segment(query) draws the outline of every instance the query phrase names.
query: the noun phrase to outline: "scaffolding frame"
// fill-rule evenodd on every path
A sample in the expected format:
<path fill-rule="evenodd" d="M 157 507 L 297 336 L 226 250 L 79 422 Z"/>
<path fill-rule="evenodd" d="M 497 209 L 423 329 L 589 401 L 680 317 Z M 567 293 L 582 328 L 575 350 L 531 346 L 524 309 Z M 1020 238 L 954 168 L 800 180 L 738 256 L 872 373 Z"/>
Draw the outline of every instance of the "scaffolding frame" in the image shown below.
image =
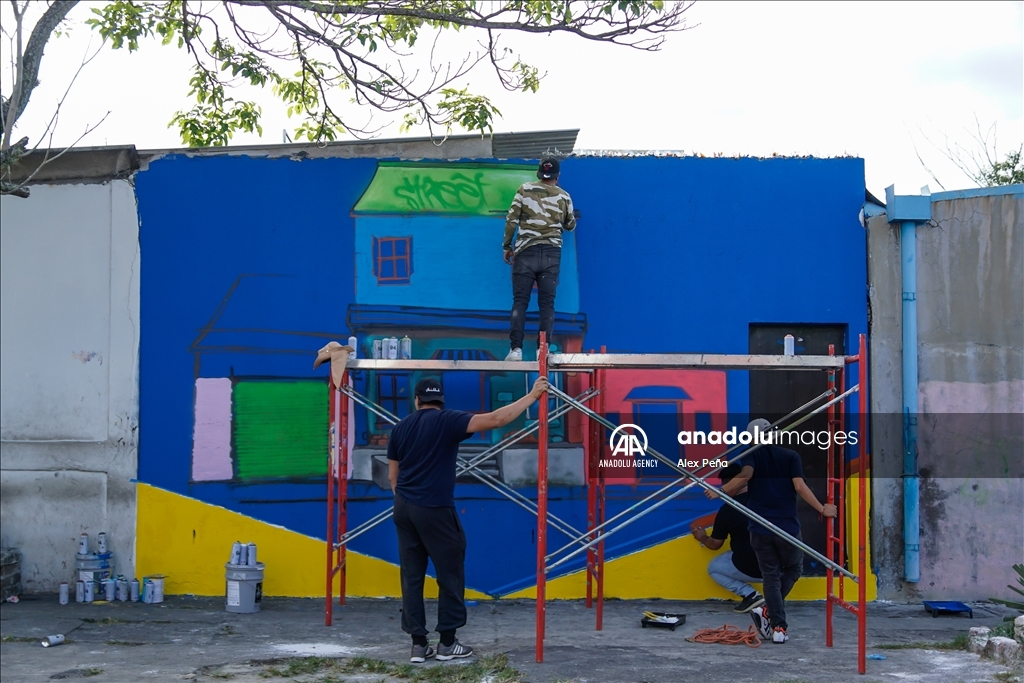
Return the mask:
<path fill-rule="evenodd" d="M 826 568 L 826 647 L 833 647 L 833 608 L 840 607 L 857 616 L 858 673 L 866 674 L 867 492 L 868 453 L 867 444 L 867 398 L 868 372 L 866 335 L 860 334 L 856 355 L 836 356 L 832 345 L 827 356 L 730 355 L 722 354 L 607 354 L 603 346 L 600 353 L 549 353 L 547 341 L 542 339 L 534 362 L 350 359 L 341 387 L 329 380 L 329 455 L 328 460 L 325 625 L 333 624 L 333 577 L 339 576 L 338 605 L 345 605 L 348 543 L 390 518 L 393 508 L 379 513 L 351 530 L 347 529 L 348 425 L 354 402 L 393 424 L 399 418 L 352 389 L 348 370 L 365 370 L 535 372 L 544 377 L 552 373 L 580 373 L 590 378 L 586 390 L 575 398 L 552 385 L 548 394 L 559 402 L 551 409 L 548 397 L 538 402 L 538 420 L 469 458 L 458 457 L 458 474 L 469 474 L 537 516 L 536 609 L 536 662 L 543 662 L 546 621 L 546 588 L 548 573 L 585 551 L 586 607 L 595 608 L 596 630 L 603 630 L 605 540 L 610 536 L 693 487 L 716 491 L 720 500 L 822 562 Z M 609 369 L 823 370 L 827 375 L 827 391 L 771 425 L 786 431 L 824 411 L 830 436 L 827 452 L 826 503 L 837 506 L 839 517 L 826 520 L 826 552 L 822 555 L 707 483 L 721 468 L 713 468 L 701 477 L 649 446 L 646 452 L 682 475 L 608 520 L 606 516 L 604 470 L 598 466 L 604 446 L 606 430 L 617 427 L 605 419 L 606 373 Z M 572 410 L 582 413 L 587 482 L 587 531 L 582 533 L 548 512 L 548 423 Z M 536 503 L 478 468 L 487 458 L 521 440 L 537 431 L 538 471 Z M 858 394 L 857 572 L 847 569 L 848 477 L 845 445 L 836 445 L 835 433 L 846 430 L 845 399 Z M 569 544 L 548 552 L 548 525 L 570 538 Z M 734 463 L 759 446 L 736 446 L 717 456 Z M 845 599 L 845 577 L 857 583 L 856 605 Z M 857 384 L 845 389 L 847 366 L 857 364 Z M 790 424 L 782 423 L 806 409 L 811 411 Z"/>

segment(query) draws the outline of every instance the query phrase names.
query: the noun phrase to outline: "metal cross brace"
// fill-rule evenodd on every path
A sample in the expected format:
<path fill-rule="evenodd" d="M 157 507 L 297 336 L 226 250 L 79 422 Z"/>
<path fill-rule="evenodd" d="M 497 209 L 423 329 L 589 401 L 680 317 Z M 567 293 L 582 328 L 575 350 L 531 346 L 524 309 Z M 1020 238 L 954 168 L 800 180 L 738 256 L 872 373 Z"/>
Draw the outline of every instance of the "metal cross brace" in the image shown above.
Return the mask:
<path fill-rule="evenodd" d="M 681 473 L 705 490 L 714 492 L 721 500 L 749 518 L 757 522 L 776 535 L 788 541 L 824 564 L 856 581 L 858 580 L 856 575 L 826 557 L 801 541 L 706 482 L 703 477 L 699 477 L 688 469 L 680 466 L 654 449 L 649 447 L 646 452 Z M 616 425 L 553 386 L 548 390 L 584 414 L 610 429 L 616 429 Z M 574 556 L 599 542 L 606 534 L 601 534 L 598 538 L 591 541 L 560 560 L 545 567 L 545 572 L 564 563 Z M 859 384 L 834 399 L 830 403 L 841 400 L 859 389 Z M 635 519 L 651 511 L 653 507 L 638 515 Z M 659 503 L 666 503 L 668 499 Z M 681 489 L 676 495 L 681 494 Z"/>
<path fill-rule="evenodd" d="M 530 512 L 536 516 L 538 512 L 536 503 L 499 480 L 484 472 L 479 471 L 478 466 L 494 454 L 523 439 L 539 429 L 539 423 L 519 430 L 470 459 L 460 459 L 457 468 L 457 474 L 468 473 Z M 335 548 L 341 547 L 391 517 L 394 509 L 392 506 L 347 532 L 334 544 Z M 339 390 L 351 399 L 392 424 L 397 424 L 399 418 L 382 407 L 363 396 L 347 385 L 343 385 Z M 557 530 L 569 537 L 580 536 L 581 532 L 549 512 L 548 523 Z M 564 403 L 552 412 L 548 419 L 556 419 L 571 411 L 575 407 Z M 590 388 L 573 401 L 587 401 L 599 393 L 598 389 Z"/>

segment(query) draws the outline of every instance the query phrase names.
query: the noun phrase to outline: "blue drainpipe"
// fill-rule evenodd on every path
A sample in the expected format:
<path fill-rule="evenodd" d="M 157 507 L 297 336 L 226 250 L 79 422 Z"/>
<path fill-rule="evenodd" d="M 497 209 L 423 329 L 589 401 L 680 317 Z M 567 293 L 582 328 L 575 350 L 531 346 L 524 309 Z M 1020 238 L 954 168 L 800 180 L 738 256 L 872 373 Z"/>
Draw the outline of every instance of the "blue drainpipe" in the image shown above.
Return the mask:
<path fill-rule="evenodd" d="M 920 504 L 917 453 L 918 403 L 918 345 L 916 291 L 916 232 L 918 225 L 931 221 L 931 197 L 927 194 L 916 196 L 895 196 L 894 185 L 886 189 L 886 211 L 888 223 L 900 223 L 901 236 L 902 324 L 902 402 L 904 435 L 903 444 L 903 508 L 904 580 L 914 583 L 920 581 Z"/>
<path fill-rule="evenodd" d="M 901 224 L 902 293 L 902 402 L 904 437 L 903 469 L 904 577 L 907 582 L 918 582 L 920 578 L 920 530 L 919 481 L 917 468 L 918 348 L 916 292 L 916 223 L 908 221 Z"/>

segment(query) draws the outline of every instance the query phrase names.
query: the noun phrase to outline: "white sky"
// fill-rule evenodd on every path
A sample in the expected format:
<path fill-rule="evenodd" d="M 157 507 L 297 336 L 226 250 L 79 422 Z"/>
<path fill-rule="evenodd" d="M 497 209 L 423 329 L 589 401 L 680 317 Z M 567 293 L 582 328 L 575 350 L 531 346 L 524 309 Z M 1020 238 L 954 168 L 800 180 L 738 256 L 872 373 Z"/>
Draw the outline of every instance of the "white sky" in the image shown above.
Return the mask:
<path fill-rule="evenodd" d="M 504 116 L 496 125 L 497 132 L 580 128 L 577 149 L 681 150 L 690 153 L 765 156 L 771 155 L 860 156 L 866 160 L 867 188 L 879 197 L 892 182 L 900 193 L 916 193 L 923 184 L 940 191 L 916 157 L 914 145 L 948 191 L 974 185 L 935 149 L 948 139 L 978 150 L 970 137 L 977 119 L 984 129 L 997 124 L 999 156 L 1020 145 L 1024 135 L 1024 2 L 876 3 L 701 2 L 686 13 L 695 29 L 671 35 L 659 53 L 548 36 L 507 36 L 503 41 L 547 74 L 538 94 L 504 93 L 485 65 L 470 75 L 470 90 L 491 95 Z M 191 107 L 187 97 L 190 60 L 183 51 L 149 42 L 136 54 L 106 49 L 82 71 L 62 111 L 53 146 L 69 144 L 110 111 L 105 121 L 79 145 L 134 144 L 141 149 L 181 146 L 176 129 L 166 128 L 175 111 Z M 16 132 L 36 143 L 91 40 L 94 49 L 99 41 L 85 26 L 75 26 L 70 36 L 50 42 L 37 88 Z M 264 111 L 264 138 L 237 134 L 232 144 L 280 143 L 282 130 L 296 127 L 268 92 L 255 94 Z M 83 3 L 70 17 L 80 21 L 89 16 L 89 3 Z M 378 135 L 397 138 L 399 117 Z M 462 37 L 446 43 L 448 50 L 470 44 Z M 6 93 L 10 69 L 4 63 L 3 82 Z M 10 9 L 4 8 L 4 26 L 9 26 Z"/>

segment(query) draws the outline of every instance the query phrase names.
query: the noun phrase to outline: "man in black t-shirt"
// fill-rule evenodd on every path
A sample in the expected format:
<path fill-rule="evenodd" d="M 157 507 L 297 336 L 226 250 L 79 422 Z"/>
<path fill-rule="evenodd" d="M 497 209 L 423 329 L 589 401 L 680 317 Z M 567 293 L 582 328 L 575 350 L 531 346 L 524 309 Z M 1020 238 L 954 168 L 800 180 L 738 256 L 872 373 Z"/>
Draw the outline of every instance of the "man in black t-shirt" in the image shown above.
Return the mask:
<path fill-rule="evenodd" d="M 707 535 L 703 527 L 695 524 L 692 528 L 694 538 L 709 550 L 717 550 L 723 546 L 726 539 L 730 539 L 730 550 L 719 555 L 708 564 L 708 574 L 719 584 L 742 598 L 741 602 L 734 608 L 734 612 L 745 613 L 764 603 L 764 599 L 749 583 L 761 582 L 761 575 L 756 556 L 751 546 L 748 528 L 748 518 L 729 505 L 723 505 L 716 514 L 711 537 Z M 724 485 L 740 473 L 741 467 L 737 464 L 733 464 L 720 471 L 719 475 Z M 748 495 L 745 487 L 732 497 L 743 505 L 747 505 Z"/>
<path fill-rule="evenodd" d="M 402 629 L 413 637 L 411 661 L 419 664 L 434 656 L 443 661 L 471 656 L 474 651 L 456 640 L 456 630 L 465 625 L 467 613 L 464 602 L 466 538 L 455 508 L 454 494 L 458 445 L 472 434 L 502 427 L 512 422 L 545 393 L 548 387 L 547 378 L 539 377 L 529 394 L 515 402 L 490 413 L 478 414 L 445 409 L 441 383 L 431 378 L 420 380 L 415 389 L 415 411 L 395 425 L 388 443 L 389 480 L 395 499 L 393 516 L 398 537 L 403 604 Z M 437 652 L 428 644 L 423 590 L 428 559 L 433 563 L 439 590 L 437 631 L 441 634 Z"/>
<path fill-rule="evenodd" d="M 804 480 L 800 455 L 794 451 L 773 445 L 764 445 L 741 458 L 741 472 L 729 482 L 722 486 L 722 491 L 731 497 L 744 487 L 749 489 L 748 508 L 799 540 L 801 530 L 797 512 L 797 495 L 824 517 L 837 517 L 837 508 L 833 505 L 820 503 Z M 757 557 L 763 578 L 763 589 L 766 603 L 764 607 L 754 608 L 750 613 L 761 634 L 776 644 L 785 643 L 788 639 L 784 600 L 802 574 L 803 551 L 758 523 L 750 520 L 751 545 Z M 761 443 L 760 435 L 772 435 L 770 422 L 760 417 L 750 422 L 748 429 L 755 443 Z"/>

